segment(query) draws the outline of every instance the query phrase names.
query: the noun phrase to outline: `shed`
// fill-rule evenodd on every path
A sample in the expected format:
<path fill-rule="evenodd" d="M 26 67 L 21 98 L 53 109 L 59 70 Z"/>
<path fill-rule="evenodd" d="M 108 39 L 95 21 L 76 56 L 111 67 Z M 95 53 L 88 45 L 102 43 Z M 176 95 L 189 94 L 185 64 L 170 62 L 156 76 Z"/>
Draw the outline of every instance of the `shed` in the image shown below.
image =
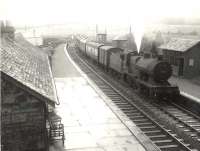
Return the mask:
<path fill-rule="evenodd" d="M 54 107 L 57 102 L 57 97 L 55 89 L 54 82 L 51 71 L 49 61 L 47 55 L 43 53 L 40 49 L 35 47 L 23 38 L 18 37 L 18 39 L 15 39 L 8 36 L 4 36 L 1 43 L 0 47 L 1 65 L 0 63 L 1 83 L 1 90 L 2 94 L 1 99 L 1 123 L 2 131 L 1 135 L 2 147 L 3 149 L 11 151 L 16 150 L 24 151 L 29 150 L 48 150 L 48 131 L 47 127 L 49 119 L 48 114 Z"/>
<path fill-rule="evenodd" d="M 200 76 L 200 40 L 196 39 L 187 39 L 177 38 L 173 38 L 169 40 L 168 43 L 164 44 L 159 47 L 163 52 L 163 58 L 170 63 L 173 67 L 173 74 L 177 76 L 181 76 L 187 78 L 192 78 L 198 76 Z"/>

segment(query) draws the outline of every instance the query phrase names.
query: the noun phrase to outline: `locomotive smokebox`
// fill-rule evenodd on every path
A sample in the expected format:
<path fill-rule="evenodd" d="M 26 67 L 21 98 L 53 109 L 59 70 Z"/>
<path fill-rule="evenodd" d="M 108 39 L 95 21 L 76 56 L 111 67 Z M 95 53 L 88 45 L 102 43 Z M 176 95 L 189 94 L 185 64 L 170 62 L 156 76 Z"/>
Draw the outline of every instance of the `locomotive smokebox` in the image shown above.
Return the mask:
<path fill-rule="evenodd" d="M 138 70 L 147 74 L 152 77 L 155 81 L 166 81 L 171 77 L 172 73 L 172 68 L 170 64 L 168 62 L 160 60 L 153 58 L 146 58 L 142 57 L 144 58 L 140 58 L 136 64 L 136 66 Z"/>

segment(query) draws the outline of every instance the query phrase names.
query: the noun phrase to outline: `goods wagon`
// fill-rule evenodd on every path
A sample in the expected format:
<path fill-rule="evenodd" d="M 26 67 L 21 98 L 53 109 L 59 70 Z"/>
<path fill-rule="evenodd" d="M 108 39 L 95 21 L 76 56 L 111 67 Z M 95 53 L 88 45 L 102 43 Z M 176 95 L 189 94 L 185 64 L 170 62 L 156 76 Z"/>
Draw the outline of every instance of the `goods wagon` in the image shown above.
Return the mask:
<path fill-rule="evenodd" d="M 83 39 L 81 39 L 80 42 L 79 48 L 81 52 L 85 54 L 86 52 L 86 44 L 87 40 Z"/>
<path fill-rule="evenodd" d="M 120 74 L 124 74 L 123 73 L 124 60 L 123 49 L 119 48 L 115 48 L 111 50 L 109 56 L 108 64 L 108 68 L 117 72 Z"/>
<path fill-rule="evenodd" d="M 110 52 L 114 49 L 115 49 L 115 47 L 109 46 L 103 46 L 99 47 L 99 54 L 98 61 L 99 65 L 103 66 L 106 70 L 108 69 L 108 65 Z"/>
<path fill-rule="evenodd" d="M 94 42 L 87 42 L 85 48 L 86 46 L 86 52 L 85 50 L 86 55 L 97 62 L 98 62 L 99 48 L 100 47 L 104 45 L 102 44 L 101 44 Z"/>

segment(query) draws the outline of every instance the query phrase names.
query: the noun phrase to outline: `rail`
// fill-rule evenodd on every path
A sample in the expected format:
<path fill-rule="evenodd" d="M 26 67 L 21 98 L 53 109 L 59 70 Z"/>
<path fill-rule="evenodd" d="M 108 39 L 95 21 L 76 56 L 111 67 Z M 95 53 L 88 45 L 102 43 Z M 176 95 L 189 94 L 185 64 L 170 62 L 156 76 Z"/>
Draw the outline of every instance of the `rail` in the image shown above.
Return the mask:
<path fill-rule="evenodd" d="M 173 131 L 167 128 L 163 125 L 156 121 L 154 117 L 151 117 L 148 113 L 147 109 L 148 105 L 144 106 L 139 106 L 139 108 L 136 104 L 132 103 L 138 100 L 134 100 L 127 97 L 123 94 L 110 83 L 110 79 L 108 80 L 104 79 L 102 76 L 103 73 L 97 73 L 97 71 L 95 71 L 96 67 L 91 67 L 91 65 L 88 61 L 81 59 L 80 55 L 77 55 L 77 54 L 74 49 L 73 51 L 69 51 L 69 52 L 71 56 L 74 60 L 80 67 L 97 85 L 123 112 L 145 133 L 152 141 L 155 144 L 161 149 L 159 150 L 189 150 L 187 151 L 192 150 L 196 149 L 196 148 L 187 142 L 177 134 Z"/>

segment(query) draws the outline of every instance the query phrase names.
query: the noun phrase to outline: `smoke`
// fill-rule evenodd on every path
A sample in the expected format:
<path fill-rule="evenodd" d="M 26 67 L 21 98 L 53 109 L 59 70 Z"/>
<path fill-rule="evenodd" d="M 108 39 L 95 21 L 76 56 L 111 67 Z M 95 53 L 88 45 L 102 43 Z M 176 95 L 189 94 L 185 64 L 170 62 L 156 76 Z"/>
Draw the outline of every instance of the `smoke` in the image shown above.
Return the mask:
<path fill-rule="evenodd" d="M 141 45 L 142 39 L 144 32 L 144 24 L 139 24 L 135 26 L 134 35 L 135 40 L 138 52 L 139 53 Z"/>

